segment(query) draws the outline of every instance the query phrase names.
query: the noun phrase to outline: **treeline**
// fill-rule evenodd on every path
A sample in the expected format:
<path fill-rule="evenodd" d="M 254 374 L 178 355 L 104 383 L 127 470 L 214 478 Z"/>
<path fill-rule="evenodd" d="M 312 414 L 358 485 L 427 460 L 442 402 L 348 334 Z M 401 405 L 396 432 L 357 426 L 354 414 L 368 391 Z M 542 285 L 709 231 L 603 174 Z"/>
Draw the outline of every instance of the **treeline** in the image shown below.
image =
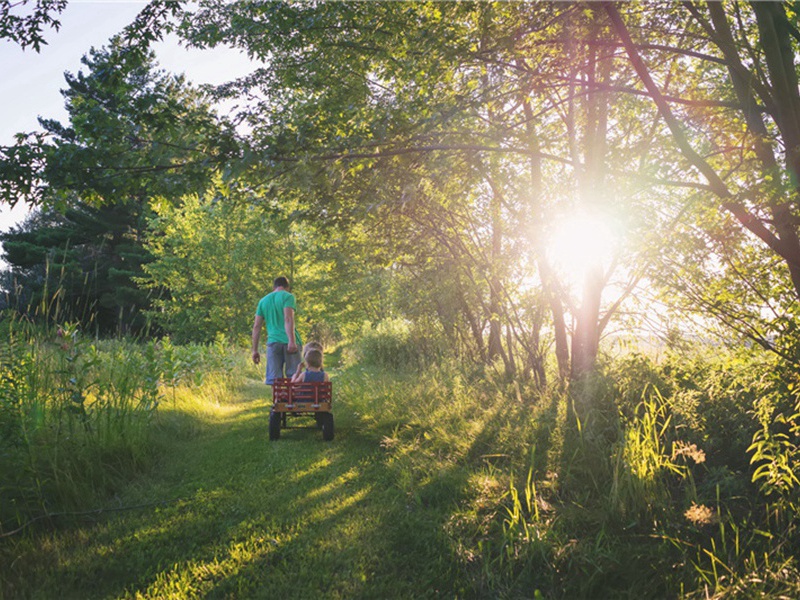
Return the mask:
<path fill-rule="evenodd" d="M 184 341 L 246 333 L 254 302 L 277 272 L 292 278 L 301 303 L 301 326 L 340 336 L 388 318 L 405 318 L 470 362 L 497 364 L 510 377 L 576 381 L 593 372 L 604 335 L 646 327 L 667 339 L 694 320 L 732 341 L 748 340 L 795 364 L 800 247 L 796 203 L 800 170 L 796 49 L 795 7 L 785 3 L 677 5 L 657 8 L 609 3 L 518 4 L 514 3 L 289 3 L 264 5 L 212 2 L 185 12 L 171 3 L 153 5 L 105 48 L 88 53 L 82 72 L 67 75 L 68 124 L 42 119 L 42 129 L 3 149 L 0 173 L 4 200 L 40 206 L 33 218 L 2 238 L 10 271 L 6 286 L 12 305 L 23 308 L 57 292 L 65 319 L 89 320 L 97 332 L 163 332 Z M 228 45 L 242 50 L 253 62 L 250 75 L 208 90 L 158 69 L 147 45 L 171 30 L 193 47 Z M 561 227 L 583 220 L 613 231 L 613 244 L 573 237 L 572 248 L 584 252 L 584 265 L 565 266 L 552 242 Z M 211 108 L 219 100 L 234 100 L 237 108 L 222 116 Z"/>

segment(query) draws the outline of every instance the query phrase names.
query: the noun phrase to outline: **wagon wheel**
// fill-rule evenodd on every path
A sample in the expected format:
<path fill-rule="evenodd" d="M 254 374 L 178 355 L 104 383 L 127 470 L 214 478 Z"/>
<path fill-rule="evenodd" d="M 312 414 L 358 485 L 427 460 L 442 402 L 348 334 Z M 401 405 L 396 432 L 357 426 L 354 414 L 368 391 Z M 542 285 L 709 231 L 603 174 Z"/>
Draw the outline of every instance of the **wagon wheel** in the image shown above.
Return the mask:
<path fill-rule="evenodd" d="M 282 413 L 276 412 L 274 410 L 270 412 L 269 427 L 269 440 L 278 440 L 280 436 L 281 422 Z"/>
<path fill-rule="evenodd" d="M 319 419 L 321 423 L 322 434 L 323 440 L 328 441 L 333 440 L 334 436 L 334 419 L 332 413 L 328 412 L 319 413 Z"/>

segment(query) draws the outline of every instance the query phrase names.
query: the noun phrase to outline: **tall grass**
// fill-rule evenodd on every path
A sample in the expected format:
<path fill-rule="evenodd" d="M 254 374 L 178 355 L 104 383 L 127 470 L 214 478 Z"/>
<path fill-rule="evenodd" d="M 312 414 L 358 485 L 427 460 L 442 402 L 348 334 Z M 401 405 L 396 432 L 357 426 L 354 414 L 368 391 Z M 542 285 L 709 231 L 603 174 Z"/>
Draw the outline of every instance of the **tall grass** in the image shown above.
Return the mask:
<path fill-rule="evenodd" d="M 175 401 L 177 389 L 188 386 L 196 387 L 210 382 L 227 384 L 232 353 L 221 345 L 174 347 L 168 340 L 143 343 L 119 340 L 99 341 L 86 337 L 74 323 L 45 328 L 16 316 L 8 316 L 1 322 L 5 332 L 0 347 L 0 452 L 3 458 L 0 468 L 0 533 L 16 529 L 36 518 L 92 506 L 153 463 L 158 456 L 157 431 L 159 406 Z"/>
<path fill-rule="evenodd" d="M 797 483 L 800 412 L 792 374 L 763 358 L 723 352 L 667 355 L 657 360 L 634 354 L 606 362 L 592 385 L 595 414 L 582 422 L 572 422 L 568 394 L 519 381 L 423 352 L 407 364 L 394 358 L 414 348 L 414 339 L 403 324 L 375 332 L 349 356 L 370 356 L 338 369 L 333 380 L 345 428 L 332 450 L 340 454 L 369 452 L 373 480 L 363 485 L 395 488 L 381 499 L 393 503 L 390 513 L 439 530 L 419 537 L 440 552 L 443 538 L 458 571 L 459 597 L 525 598 L 666 597 L 675 598 L 800 597 Z M 3 494 L 4 528 L 25 520 L 17 512 L 33 515 L 53 511 L 56 504 L 78 506 L 85 491 L 108 490 L 154 459 L 160 434 L 189 435 L 206 422 L 222 423 L 236 382 L 237 362 L 223 345 L 178 347 L 167 340 L 145 344 L 91 341 L 70 326 L 47 333 L 16 321 L 3 348 L 0 419 L 4 440 Z M 378 447 L 382 459 L 372 461 Z"/>
<path fill-rule="evenodd" d="M 423 324 L 410 322 L 399 318 L 388 318 L 374 324 L 365 322 L 358 338 L 358 343 L 352 346 L 350 353 L 355 361 L 363 365 L 395 370 L 417 370 L 429 365 L 438 363 L 446 357 L 446 350 L 443 340 L 432 333 L 432 327 L 426 329 Z"/>
<path fill-rule="evenodd" d="M 346 371 L 336 384 L 359 416 L 364 431 L 374 435 L 383 448 L 397 485 L 412 505 L 430 506 L 448 497 L 453 506 L 444 528 L 463 567 L 463 578 L 476 597 L 673 597 L 700 598 L 797 596 L 800 543 L 797 526 L 798 414 L 790 374 L 782 373 L 768 357 L 729 352 L 669 354 L 657 360 L 633 354 L 606 362 L 593 385 L 595 410 L 591 423 L 570 422 L 566 396 L 558 390 L 541 390 L 439 359 L 438 368 L 397 370 L 388 357 L 397 356 L 407 334 L 389 341 L 392 331 L 373 332 L 373 358 Z"/>

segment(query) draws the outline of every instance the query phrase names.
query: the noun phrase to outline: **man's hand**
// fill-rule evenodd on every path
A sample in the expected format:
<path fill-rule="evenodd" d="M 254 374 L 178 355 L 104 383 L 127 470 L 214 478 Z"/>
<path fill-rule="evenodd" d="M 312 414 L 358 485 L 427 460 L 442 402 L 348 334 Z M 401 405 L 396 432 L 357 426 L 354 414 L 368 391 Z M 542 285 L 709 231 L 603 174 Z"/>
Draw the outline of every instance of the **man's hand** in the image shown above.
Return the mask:
<path fill-rule="evenodd" d="M 252 331 L 251 340 L 251 350 L 253 363 L 257 365 L 260 363 L 260 355 L 258 351 L 261 330 L 264 326 L 265 321 L 262 315 L 256 315 Z"/>
<path fill-rule="evenodd" d="M 289 342 L 287 346 L 287 352 L 290 354 L 296 353 L 298 350 L 296 342 L 293 340 Z"/>

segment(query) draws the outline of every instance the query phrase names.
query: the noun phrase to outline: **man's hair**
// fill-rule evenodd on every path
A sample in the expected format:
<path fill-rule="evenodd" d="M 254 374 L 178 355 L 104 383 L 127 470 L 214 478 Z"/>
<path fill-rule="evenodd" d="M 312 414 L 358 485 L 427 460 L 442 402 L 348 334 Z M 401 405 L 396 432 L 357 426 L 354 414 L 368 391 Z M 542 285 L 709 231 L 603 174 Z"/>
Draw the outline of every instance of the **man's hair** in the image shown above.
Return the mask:
<path fill-rule="evenodd" d="M 323 355 L 321 351 L 316 349 L 311 349 L 306 353 L 305 360 L 309 367 L 317 368 L 318 369 L 322 368 L 323 359 Z"/>
<path fill-rule="evenodd" d="M 274 288 L 280 287 L 287 288 L 289 287 L 289 282 L 287 278 L 283 276 L 279 276 L 274 280 L 273 287 Z"/>

